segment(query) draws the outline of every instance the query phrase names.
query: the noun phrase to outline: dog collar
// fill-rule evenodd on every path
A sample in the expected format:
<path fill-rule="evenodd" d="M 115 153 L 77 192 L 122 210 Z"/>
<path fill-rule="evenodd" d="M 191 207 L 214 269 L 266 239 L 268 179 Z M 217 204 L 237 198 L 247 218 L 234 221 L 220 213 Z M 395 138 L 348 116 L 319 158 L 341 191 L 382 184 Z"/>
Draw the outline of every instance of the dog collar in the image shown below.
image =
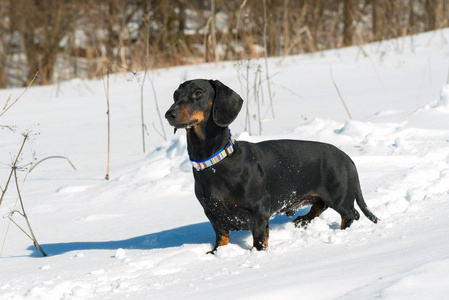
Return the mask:
<path fill-rule="evenodd" d="M 199 161 L 197 161 L 190 159 L 192 166 L 198 171 L 200 171 L 212 166 L 216 164 L 234 152 L 234 148 L 235 140 L 231 133 L 230 129 L 229 131 L 230 137 L 227 145 L 210 157 L 206 159 Z"/>

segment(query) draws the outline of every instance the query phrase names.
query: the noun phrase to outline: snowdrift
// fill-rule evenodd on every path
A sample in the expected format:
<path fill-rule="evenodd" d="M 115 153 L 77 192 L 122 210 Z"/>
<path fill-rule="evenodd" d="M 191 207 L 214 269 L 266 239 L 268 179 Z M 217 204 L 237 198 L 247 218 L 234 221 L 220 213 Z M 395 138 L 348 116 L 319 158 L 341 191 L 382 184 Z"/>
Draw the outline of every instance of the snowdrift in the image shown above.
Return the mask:
<path fill-rule="evenodd" d="M 245 131 L 245 111 L 230 127 L 237 140 L 258 141 L 281 138 L 314 140 L 332 143 L 350 155 L 357 165 L 366 202 L 381 222 L 374 224 L 363 216 L 346 231 L 339 230 L 340 216 L 330 209 L 304 229 L 293 228 L 292 219 L 280 214 L 270 222 L 270 247 L 264 252 L 250 251 L 252 240 L 249 232 L 232 232 L 230 244 L 219 249 L 216 255 L 205 255 L 214 241 L 214 233 L 193 193 L 193 179 L 187 155 L 184 132 L 180 129 L 174 136 L 168 124 L 164 124 L 168 139 L 164 141 L 153 127 L 161 132 L 150 83 L 145 85 L 145 116 L 148 130 L 146 155 L 141 151 L 140 84 L 135 77 L 112 76 L 110 85 L 111 117 L 111 180 L 106 181 L 107 127 L 104 81 L 73 80 L 57 86 L 33 87 L 0 120 L 0 125 L 17 125 L 16 133 L 4 128 L 0 132 L 0 184 L 3 189 L 10 170 L 8 165 L 17 152 L 23 130 L 32 129 L 34 133 L 22 159 L 23 164 L 29 163 L 35 150 L 38 160 L 53 155 L 66 156 L 75 164 L 76 172 L 62 160 L 46 160 L 27 175 L 21 194 L 38 242 L 50 256 L 43 258 L 24 234 L 6 218 L 0 219 L 0 236 L 5 240 L 0 261 L 0 299 L 7 299 L 207 299 L 274 299 L 446 299 L 449 292 L 449 140 L 448 29 L 418 36 L 363 46 L 368 58 L 357 47 L 300 56 L 270 59 L 269 64 L 274 100 L 275 119 L 272 115 L 265 85 L 261 104 L 262 134 L 258 135 L 257 108 L 253 94 L 245 89 L 246 84 L 233 63 L 209 64 L 158 70 L 152 73 L 160 109 L 165 112 L 172 101 L 172 93 L 183 80 L 198 78 L 212 78 L 220 80 L 241 94 L 248 105 L 252 128 Z M 6 215 L 17 206 L 17 195 L 9 191 L 0 208 L 1 216 Z M 330 76 L 330 65 L 336 83 L 354 119 L 349 121 Z M 22 90 L 0 90 L 0 102 L 12 95 L 18 96 Z M 307 213 L 307 206 L 296 213 Z"/>

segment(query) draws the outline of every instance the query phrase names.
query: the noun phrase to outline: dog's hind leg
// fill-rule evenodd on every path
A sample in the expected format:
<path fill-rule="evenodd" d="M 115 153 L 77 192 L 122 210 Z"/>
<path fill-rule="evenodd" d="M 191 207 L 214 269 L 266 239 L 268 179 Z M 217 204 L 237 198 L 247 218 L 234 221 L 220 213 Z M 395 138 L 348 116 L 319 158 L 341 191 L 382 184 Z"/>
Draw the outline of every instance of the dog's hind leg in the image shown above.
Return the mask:
<path fill-rule="evenodd" d="M 319 197 L 315 196 L 313 196 L 313 202 L 312 206 L 310 210 L 306 215 L 302 216 L 300 216 L 294 220 L 294 223 L 296 227 L 301 227 L 305 228 L 314 218 L 319 216 L 322 212 L 328 208 L 323 199 Z"/>
<path fill-rule="evenodd" d="M 344 209 L 338 208 L 334 209 L 341 215 L 341 224 L 340 229 L 343 230 L 350 227 L 354 220 L 358 220 L 360 218 L 360 214 L 358 212 L 354 207 L 352 203 L 352 207 L 349 208 L 351 209 Z M 350 200 L 353 201 L 355 200 Z"/>

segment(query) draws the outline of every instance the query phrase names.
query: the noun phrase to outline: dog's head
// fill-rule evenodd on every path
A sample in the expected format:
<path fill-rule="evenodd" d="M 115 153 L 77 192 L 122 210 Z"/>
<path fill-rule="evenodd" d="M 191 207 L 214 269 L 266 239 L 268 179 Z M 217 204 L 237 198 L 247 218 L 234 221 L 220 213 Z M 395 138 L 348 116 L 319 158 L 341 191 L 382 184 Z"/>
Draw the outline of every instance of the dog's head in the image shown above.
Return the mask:
<path fill-rule="evenodd" d="M 242 107 L 243 101 L 239 95 L 219 81 L 213 80 L 196 79 L 184 82 L 179 87 L 174 93 L 174 103 L 165 114 L 165 117 L 168 121 L 170 125 L 175 127 L 175 131 L 180 128 L 190 128 L 204 123 L 211 118 L 215 124 L 221 127 L 226 127 L 235 120 Z"/>

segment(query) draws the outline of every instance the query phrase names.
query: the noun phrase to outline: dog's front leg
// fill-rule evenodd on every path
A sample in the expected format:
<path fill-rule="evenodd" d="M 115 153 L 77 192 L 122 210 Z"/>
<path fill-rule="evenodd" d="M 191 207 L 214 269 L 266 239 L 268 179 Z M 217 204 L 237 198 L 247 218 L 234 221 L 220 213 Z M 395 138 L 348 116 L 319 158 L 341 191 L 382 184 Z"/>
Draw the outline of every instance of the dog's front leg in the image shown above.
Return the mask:
<path fill-rule="evenodd" d="M 268 247 L 269 229 L 269 219 L 266 219 L 261 216 L 258 216 L 253 225 L 252 233 L 253 237 L 253 246 L 251 249 L 255 248 L 259 251 L 266 249 Z"/>
<path fill-rule="evenodd" d="M 227 245 L 229 242 L 230 235 L 229 231 L 213 226 L 216 236 L 216 242 L 214 247 L 212 250 L 207 252 L 207 254 L 215 254 L 215 251 L 216 253 L 218 247 L 221 246 Z"/>

